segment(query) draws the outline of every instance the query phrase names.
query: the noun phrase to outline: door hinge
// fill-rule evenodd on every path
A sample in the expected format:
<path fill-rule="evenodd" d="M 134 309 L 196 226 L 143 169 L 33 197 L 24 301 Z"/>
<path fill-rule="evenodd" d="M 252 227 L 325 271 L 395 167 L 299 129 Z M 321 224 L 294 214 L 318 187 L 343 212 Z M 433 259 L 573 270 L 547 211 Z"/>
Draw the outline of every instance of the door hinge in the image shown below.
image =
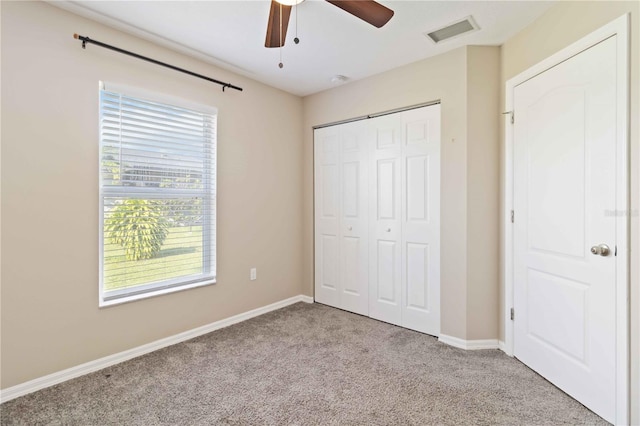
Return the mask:
<path fill-rule="evenodd" d="M 510 120 L 511 124 L 514 124 L 514 115 L 515 117 L 514 111 L 507 111 L 502 113 L 504 115 L 510 114 Z"/>
<path fill-rule="evenodd" d="M 617 256 L 617 246 L 616 244 L 614 251 L 614 256 Z"/>
<path fill-rule="evenodd" d="M 514 223 L 514 210 L 511 210 L 510 213 L 510 217 L 511 223 Z"/>
<path fill-rule="evenodd" d="M 511 308 L 510 311 L 510 318 L 513 322 L 514 318 L 514 308 Z"/>

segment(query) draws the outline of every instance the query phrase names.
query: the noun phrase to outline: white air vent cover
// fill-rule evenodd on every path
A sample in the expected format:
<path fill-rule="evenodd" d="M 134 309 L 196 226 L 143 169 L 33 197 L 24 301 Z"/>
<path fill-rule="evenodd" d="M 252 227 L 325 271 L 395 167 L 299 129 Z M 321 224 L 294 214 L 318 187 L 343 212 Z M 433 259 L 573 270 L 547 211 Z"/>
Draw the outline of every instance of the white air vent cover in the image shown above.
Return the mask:
<path fill-rule="evenodd" d="M 424 35 L 434 42 L 437 43 L 471 32 L 476 31 L 480 29 L 471 15 L 467 17 L 436 30 L 424 33 Z"/>

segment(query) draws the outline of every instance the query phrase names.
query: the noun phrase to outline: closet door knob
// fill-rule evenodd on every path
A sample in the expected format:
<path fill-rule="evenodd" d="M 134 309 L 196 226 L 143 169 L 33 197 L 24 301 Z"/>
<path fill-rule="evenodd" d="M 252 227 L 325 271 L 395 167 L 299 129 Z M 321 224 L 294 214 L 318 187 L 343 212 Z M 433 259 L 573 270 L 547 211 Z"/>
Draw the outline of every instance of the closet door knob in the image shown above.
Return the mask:
<path fill-rule="evenodd" d="M 605 257 L 609 255 L 610 253 L 610 248 L 605 244 L 601 244 L 597 246 L 593 246 L 591 249 L 592 254 L 597 255 L 599 255 Z"/>
<path fill-rule="evenodd" d="M 391 232 L 391 228 L 387 228 L 386 231 L 387 232 Z"/>

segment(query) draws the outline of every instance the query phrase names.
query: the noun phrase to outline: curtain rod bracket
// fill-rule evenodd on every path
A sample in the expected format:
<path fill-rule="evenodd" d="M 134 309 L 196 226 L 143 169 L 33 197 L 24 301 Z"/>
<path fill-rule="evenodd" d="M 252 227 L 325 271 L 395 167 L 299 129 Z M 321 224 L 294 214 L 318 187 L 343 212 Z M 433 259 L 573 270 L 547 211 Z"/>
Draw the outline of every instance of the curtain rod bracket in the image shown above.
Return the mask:
<path fill-rule="evenodd" d="M 76 32 L 73 37 L 82 41 L 82 48 L 86 49 L 86 43 L 92 44 L 130 56 L 168 68 L 199 78 L 209 81 L 216 84 L 223 85 L 221 86 L 224 93 L 226 88 L 231 88 L 239 91 L 243 91 L 243 89 L 237 86 L 208 77 L 182 68 L 172 65 L 129 51 L 91 39 L 88 37 L 79 35 Z"/>

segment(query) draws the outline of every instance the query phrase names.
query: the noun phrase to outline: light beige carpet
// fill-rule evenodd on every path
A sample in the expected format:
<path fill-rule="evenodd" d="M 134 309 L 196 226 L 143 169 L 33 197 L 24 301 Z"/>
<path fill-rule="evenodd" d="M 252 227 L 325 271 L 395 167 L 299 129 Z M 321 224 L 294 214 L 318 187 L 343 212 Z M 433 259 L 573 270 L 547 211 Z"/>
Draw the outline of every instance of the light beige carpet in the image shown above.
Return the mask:
<path fill-rule="evenodd" d="M 464 351 L 439 343 L 435 338 L 322 305 L 298 303 L 294 305 L 56 386 L 8 402 L 0 406 L 1 425 L 206 425 L 219 424 L 242 425 L 412 425 L 451 424 L 485 425 L 606 424 L 603 420 L 516 360 L 508 357 L 498 350 Z"/>

